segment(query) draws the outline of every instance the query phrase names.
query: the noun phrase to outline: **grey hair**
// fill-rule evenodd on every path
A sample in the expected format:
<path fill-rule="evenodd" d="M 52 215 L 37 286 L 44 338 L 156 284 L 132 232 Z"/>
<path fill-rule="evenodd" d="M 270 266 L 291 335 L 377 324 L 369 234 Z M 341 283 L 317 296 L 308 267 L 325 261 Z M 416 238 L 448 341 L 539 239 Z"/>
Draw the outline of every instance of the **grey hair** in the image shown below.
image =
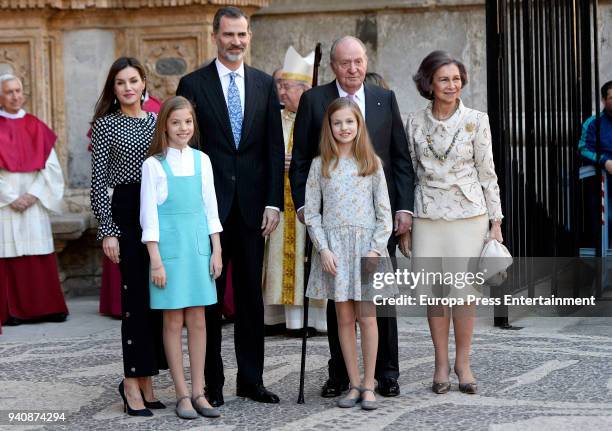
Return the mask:
<path fill-rule="evenodd" d="M 17 80 L 23 89 L 23 85 L 22 81 L 16 76 L 8 73 L 6 74 L 0 75 L 0 95 L 4 94 L 3 93 L 3 90 L 2 90 L 4 82 L 8 82 L 10 81 Z"/>
<path fill-rule="evenodd" d="M 345 35 L 335 40 L 332 44 L 332 45 L 330 49 L 330 62 L 334 63 L 337 46 L 341 43 L 347 40 L 353 40 L 357 42 L 362 48 L 367 59 L 367 49 L 365 45 L 359 38 L 353 36 L 347 35 Z"/>

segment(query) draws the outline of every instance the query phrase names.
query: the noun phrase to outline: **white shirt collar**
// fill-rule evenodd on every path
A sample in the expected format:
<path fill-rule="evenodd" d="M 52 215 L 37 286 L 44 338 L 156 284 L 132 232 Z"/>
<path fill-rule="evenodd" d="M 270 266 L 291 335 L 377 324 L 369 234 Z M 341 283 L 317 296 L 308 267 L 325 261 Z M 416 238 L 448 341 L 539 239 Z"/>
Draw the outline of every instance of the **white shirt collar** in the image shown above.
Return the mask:
<path fill-rule="evenodd" d="M 0 109 L 0 116 L 3 117 L 10 119 L 19 119 L 25 117 L 26 113 L 25 110 L 21 109 L 15 114 L 12 114 Z"/>
<path fill-rule="evenodd" d="M 215 64 L 218 72 L 219 77 L 221 78 L 233 72 L 237 74 L 239 76 L 243 78 L 244 78 L 244 63 L 242 62 L 238 69 L 234 71 L 228 68 L 220 62 L 218 58 L 215 60 Z"/>
<path fill-rule="evenodd" d="M 167 151 L 167 155 L 178 156 L 179 156 L 188 152 L 190 152 L 191 148 L 192 147 L 187 146 L 185 149 L 181 150 L 175 148 L 169 147 L 168 147 Z"/>
<path fill-rule="evenodd" d="M 365 101 L 365 94 L 363 82 L 362 84 L 358 90 L 354 93 L 355 98 L 358 100 Z M 340 97 L 346 97 L 348 94 L 340 85 L 336 79 L 336 85 L 338 90 L 339 96 Z"/>

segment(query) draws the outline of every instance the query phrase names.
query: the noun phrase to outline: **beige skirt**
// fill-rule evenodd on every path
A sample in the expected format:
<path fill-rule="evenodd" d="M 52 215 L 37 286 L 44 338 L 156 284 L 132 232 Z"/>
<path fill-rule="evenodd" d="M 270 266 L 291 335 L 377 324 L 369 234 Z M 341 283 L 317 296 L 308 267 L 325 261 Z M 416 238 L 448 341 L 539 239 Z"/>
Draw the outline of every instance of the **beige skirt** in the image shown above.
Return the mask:
<path fill-rule="evenodd" d="M 412 236 L 413 241 L 412 258 L 412 272 L 422 272 L 421 282 L 416 285 L 417 295 L 431 295 L 437 297 L 465 298 L 469 295 L 482 296 L 482 284 L 478 275 L 478 259 L 481 253 L 489 227 L 487 214 L 469 218 L 454 220 L 414 218 Z"/>

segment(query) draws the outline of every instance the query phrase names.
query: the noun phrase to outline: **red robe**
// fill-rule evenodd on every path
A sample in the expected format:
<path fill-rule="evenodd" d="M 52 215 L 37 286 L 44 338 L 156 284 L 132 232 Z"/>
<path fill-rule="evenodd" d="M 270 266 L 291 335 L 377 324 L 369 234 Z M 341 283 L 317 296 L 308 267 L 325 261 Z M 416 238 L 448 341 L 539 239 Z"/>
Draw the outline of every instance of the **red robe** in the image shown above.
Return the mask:
<path fill-rule="evenodd" d="M 68 313 L 60 283 L 55 252 L 43 255 L 32 255 L 12 257 L 0 257 L 0 323 L 5 321 L 10 317 L 26 320 L 43 318 L 47 316 Z M 11 119 L 0 116 L 0 170 L 16 173 L 34 172 L 44 168 L 56 140 L 56 136 L 42 121 L 27 113 L 23 118 Z"/>
<path fill-rule="evenodd" d="M 0 116 L 0 168 L 12 172 L 31 172 L 43 169 L 57 138 L 51 129 L 45 124 L 33 115 L 25 114 L 24 118 L 10 119 Z"/>

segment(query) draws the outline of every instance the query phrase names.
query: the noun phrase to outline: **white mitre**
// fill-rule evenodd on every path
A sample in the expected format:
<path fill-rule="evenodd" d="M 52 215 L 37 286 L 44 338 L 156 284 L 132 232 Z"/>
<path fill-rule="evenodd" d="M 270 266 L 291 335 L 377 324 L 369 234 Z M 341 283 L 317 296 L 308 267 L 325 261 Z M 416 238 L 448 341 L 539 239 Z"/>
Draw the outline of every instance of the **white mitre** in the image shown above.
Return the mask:
<path fill-rule="evenodd" d="M 282 68 L 281 79 L 286 79 L 304 82 L 310 85 L 312 82 L 312 78 L 314 67 L 314 59 L 315 55 L 314 51 L 310 53 L 305 57 L 302 57 L 291 45 L 287 50 Z"/>

